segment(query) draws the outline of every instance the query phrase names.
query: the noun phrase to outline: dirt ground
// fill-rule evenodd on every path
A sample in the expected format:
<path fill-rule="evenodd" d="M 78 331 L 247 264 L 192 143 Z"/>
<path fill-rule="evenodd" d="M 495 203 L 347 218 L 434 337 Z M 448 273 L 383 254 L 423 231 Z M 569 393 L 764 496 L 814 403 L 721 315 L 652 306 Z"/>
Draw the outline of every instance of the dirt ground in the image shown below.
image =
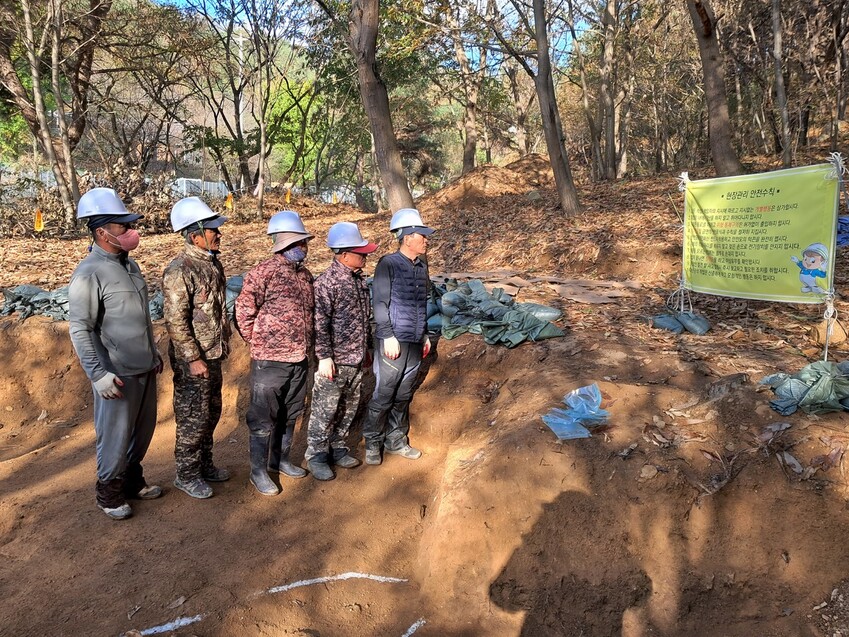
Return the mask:
<path fill-rule="evenodd" d="M 248 350 L 237 336 L 225 369 L 224 414 L 216 434 L 215 458 L 234 475 L 207 501 L 192 500 L 172 487 L 174 430 L 169 369 L 160 378 L 158 428 L 144 467 L 149 481 L 164 485 L 164 498 L 134 504 L 135 516 L 124 522 L 109 521 L 94 505 L 94 444 L 90 388 L 73 355 L 65 324 L 38 317 L 0 321 L 0 635 L 371 636 L 683 636 L 846 637 L 849 633 L 849 488 L 842 455 L 849 439 L 849 414 L 778 416 L 756 381 L 774 371 L 796 371 L 822 354 L 807 334 L 823 309 L 702 297 L 694 301 L 714 326 L 707 336 L 674 335 L 649 328 L 645 318 L 660 311 L 680 269 L 680 198 L 672 178 L 581 188 L 586 214 L 564 221 L 555 208 L 549 176 L 534 157 L 507 168 L 484 168 L 420 203 L 425 218 L 441 231 L 432 241 L 431 272 L 507 268 L 521 274 L 637 281 L 642 288 L 610 305 L 567 302 L 543 282 L 521 289 L 519 297 L 562 307 L 567 336 L 508 350 L 471 335 L 438 342 L 412 406 L 412 439 L 426 454 L 416 463 L 390 456 L 382 466 L 341 470 L 334 482 L 282 479 L 283 495 L 263 498 L 248 484 L 247 435 Z M 50 289 L 63 284 L 87 247 L 84 240 L 6 239 L 0 258 L 0 286 L 31 282 Z M 559 443 L 540 418 L 570 390 L 598 382 L 610 420 L 590 438 Z M 391 248 L 384 215 L 367 216 L 347 208 L 294 203 L 318 237 L 308 263 L 317 272 L 330 260 L 319 244 L 330 224 L 343 218 L 357 221 L 385 252 Z M 229 274 L 241 273 L 266 255 L 269 246 L 261 222 L 225 225 L 223 262 Z M 180 239 L 145 235 L 137 258 L 153 286 Z M 293 454 L 300 461 L 306 442 L 302 427 Z M 837 343 L 832 359 L 845 360 L 849 348 Z M 168 347 L 163 325 L 156 325 L 159 349 Z M 838 260 L 838 291 L 849 278 Z"/>

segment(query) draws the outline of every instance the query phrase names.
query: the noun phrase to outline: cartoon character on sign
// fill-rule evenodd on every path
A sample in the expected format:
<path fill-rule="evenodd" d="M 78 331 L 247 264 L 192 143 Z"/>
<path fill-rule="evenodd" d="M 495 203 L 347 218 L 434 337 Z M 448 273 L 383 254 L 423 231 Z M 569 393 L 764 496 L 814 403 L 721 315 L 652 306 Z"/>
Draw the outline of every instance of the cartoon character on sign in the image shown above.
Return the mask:
<path fill-rule="evenodd" d="M 826 291 L 817 284 L 817 279 L 825 279 L 827 275 L 826 269 L 828 260 L 828 250 L 824 244 L 820 243 L 813 243 L 803 251 L 803 257 L 801 260 L 794 255 L 790 258 L 800 269 L 800 273 L 799 278 L 802 284 L 801 292 L 805 293 L 825 293 Z"/>

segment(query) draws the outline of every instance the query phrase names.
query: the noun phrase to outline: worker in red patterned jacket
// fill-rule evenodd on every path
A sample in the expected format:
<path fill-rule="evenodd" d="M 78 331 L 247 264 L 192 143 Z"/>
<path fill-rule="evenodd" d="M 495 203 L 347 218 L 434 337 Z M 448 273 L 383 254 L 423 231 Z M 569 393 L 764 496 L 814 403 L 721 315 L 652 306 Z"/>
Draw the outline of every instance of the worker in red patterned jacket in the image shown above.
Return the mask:
<path fill-rule="evenodd" d="M 312 274 L 303 264 L 308 252 L 308 241 L 314 237 L 307 232 L 299 215 L 292 211 L 281 211 L 271 217 L 267 233 L 273 236 L 272 257 L 260 263 L 245 275 L 243 287 L 236 301 L 236 322 L 239 333 L 250 346 L 251 362 L 251 397 L 246 419 L 250 434 L 251 482 L 262 495 L 278 495 L 279 489 L 267 474 L 269 470 L 297 478 L 305 476 L 307 472 L 288 460 L 295 424 L 304 407 L 309 356 L 313 345 L 314 297 Z"/>

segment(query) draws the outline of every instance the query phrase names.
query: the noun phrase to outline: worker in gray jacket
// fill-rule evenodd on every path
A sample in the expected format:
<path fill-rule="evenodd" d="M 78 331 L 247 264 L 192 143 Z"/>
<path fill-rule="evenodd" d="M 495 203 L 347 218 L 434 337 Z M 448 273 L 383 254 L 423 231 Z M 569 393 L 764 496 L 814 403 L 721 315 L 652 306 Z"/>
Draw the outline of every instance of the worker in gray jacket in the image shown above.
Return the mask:
<path fill-rule="evenodd" d="M 152 438 L 156 421 L 156 374 L 162 371 L 162 361 L 155 346 L 148 304 L 147 286 L 136 263 L 128 253 L 139 245 L 139 235 L 132 225 L 142 215 L 130 214 L 113 189 L 95 188 L 83 195 L 78 203 L 77 218 L 86 221 L 92 236 L 90 251 L 72 274 L 69 290 L 70 337 L 83 369 L 93 385 L 97 464 L 96 498 L 98 507 L 112 519 L 121 520 L 133 515 L 126 498 L 153 499 L 162 495 L 161 487 L 146 484 L 141 464 Z"/>

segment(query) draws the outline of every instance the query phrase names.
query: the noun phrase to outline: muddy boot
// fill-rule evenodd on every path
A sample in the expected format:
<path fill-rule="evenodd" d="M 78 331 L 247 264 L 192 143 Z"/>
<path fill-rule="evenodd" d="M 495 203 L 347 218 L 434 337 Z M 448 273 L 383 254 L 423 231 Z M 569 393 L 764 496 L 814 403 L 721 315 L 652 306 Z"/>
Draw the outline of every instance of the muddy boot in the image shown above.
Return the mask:
<path fill-rule="evenodd" d="M 315 479 L 322 481 L 332 480 L 335 476 L 328 463 L 328 453 L 320 453 L 308 460 L 308 469 Z"/>
<path fill-rule="evenodd" d="M 251 466 L 250 481 L 261 494 L 270 496 L 277 495 L 280 491 L 268 475 L 266 467 L 268 461 L 270 440 L 268 436 L 261 437 L 252 435 L 250 438 L 250 458 Z"/>
<path fill-rule="evenodd" d="M 268 464 L 268 470 L 274 472 L 283 474 L 293 478 L 304 478 L 308 473 L 302 468 L 289 462 L 289 449 L 284 449 L 277 451 L 272 449 Z"/>
<path fill-rule="evenodd" d="M 332 463 L 336 466 L 344 468 L 353 468 L 359 466 L 360 462 L 358 459 L 351 455 L 347 449 L 341 448 L 343 449 L 332 449 Z"/>
<path fill-rule="evenodd" d="M 367 447 L 365 453 L 365 461 L 367 465 L 380 465 L 382 462 L 381 449 L 378 447 Z"/>

